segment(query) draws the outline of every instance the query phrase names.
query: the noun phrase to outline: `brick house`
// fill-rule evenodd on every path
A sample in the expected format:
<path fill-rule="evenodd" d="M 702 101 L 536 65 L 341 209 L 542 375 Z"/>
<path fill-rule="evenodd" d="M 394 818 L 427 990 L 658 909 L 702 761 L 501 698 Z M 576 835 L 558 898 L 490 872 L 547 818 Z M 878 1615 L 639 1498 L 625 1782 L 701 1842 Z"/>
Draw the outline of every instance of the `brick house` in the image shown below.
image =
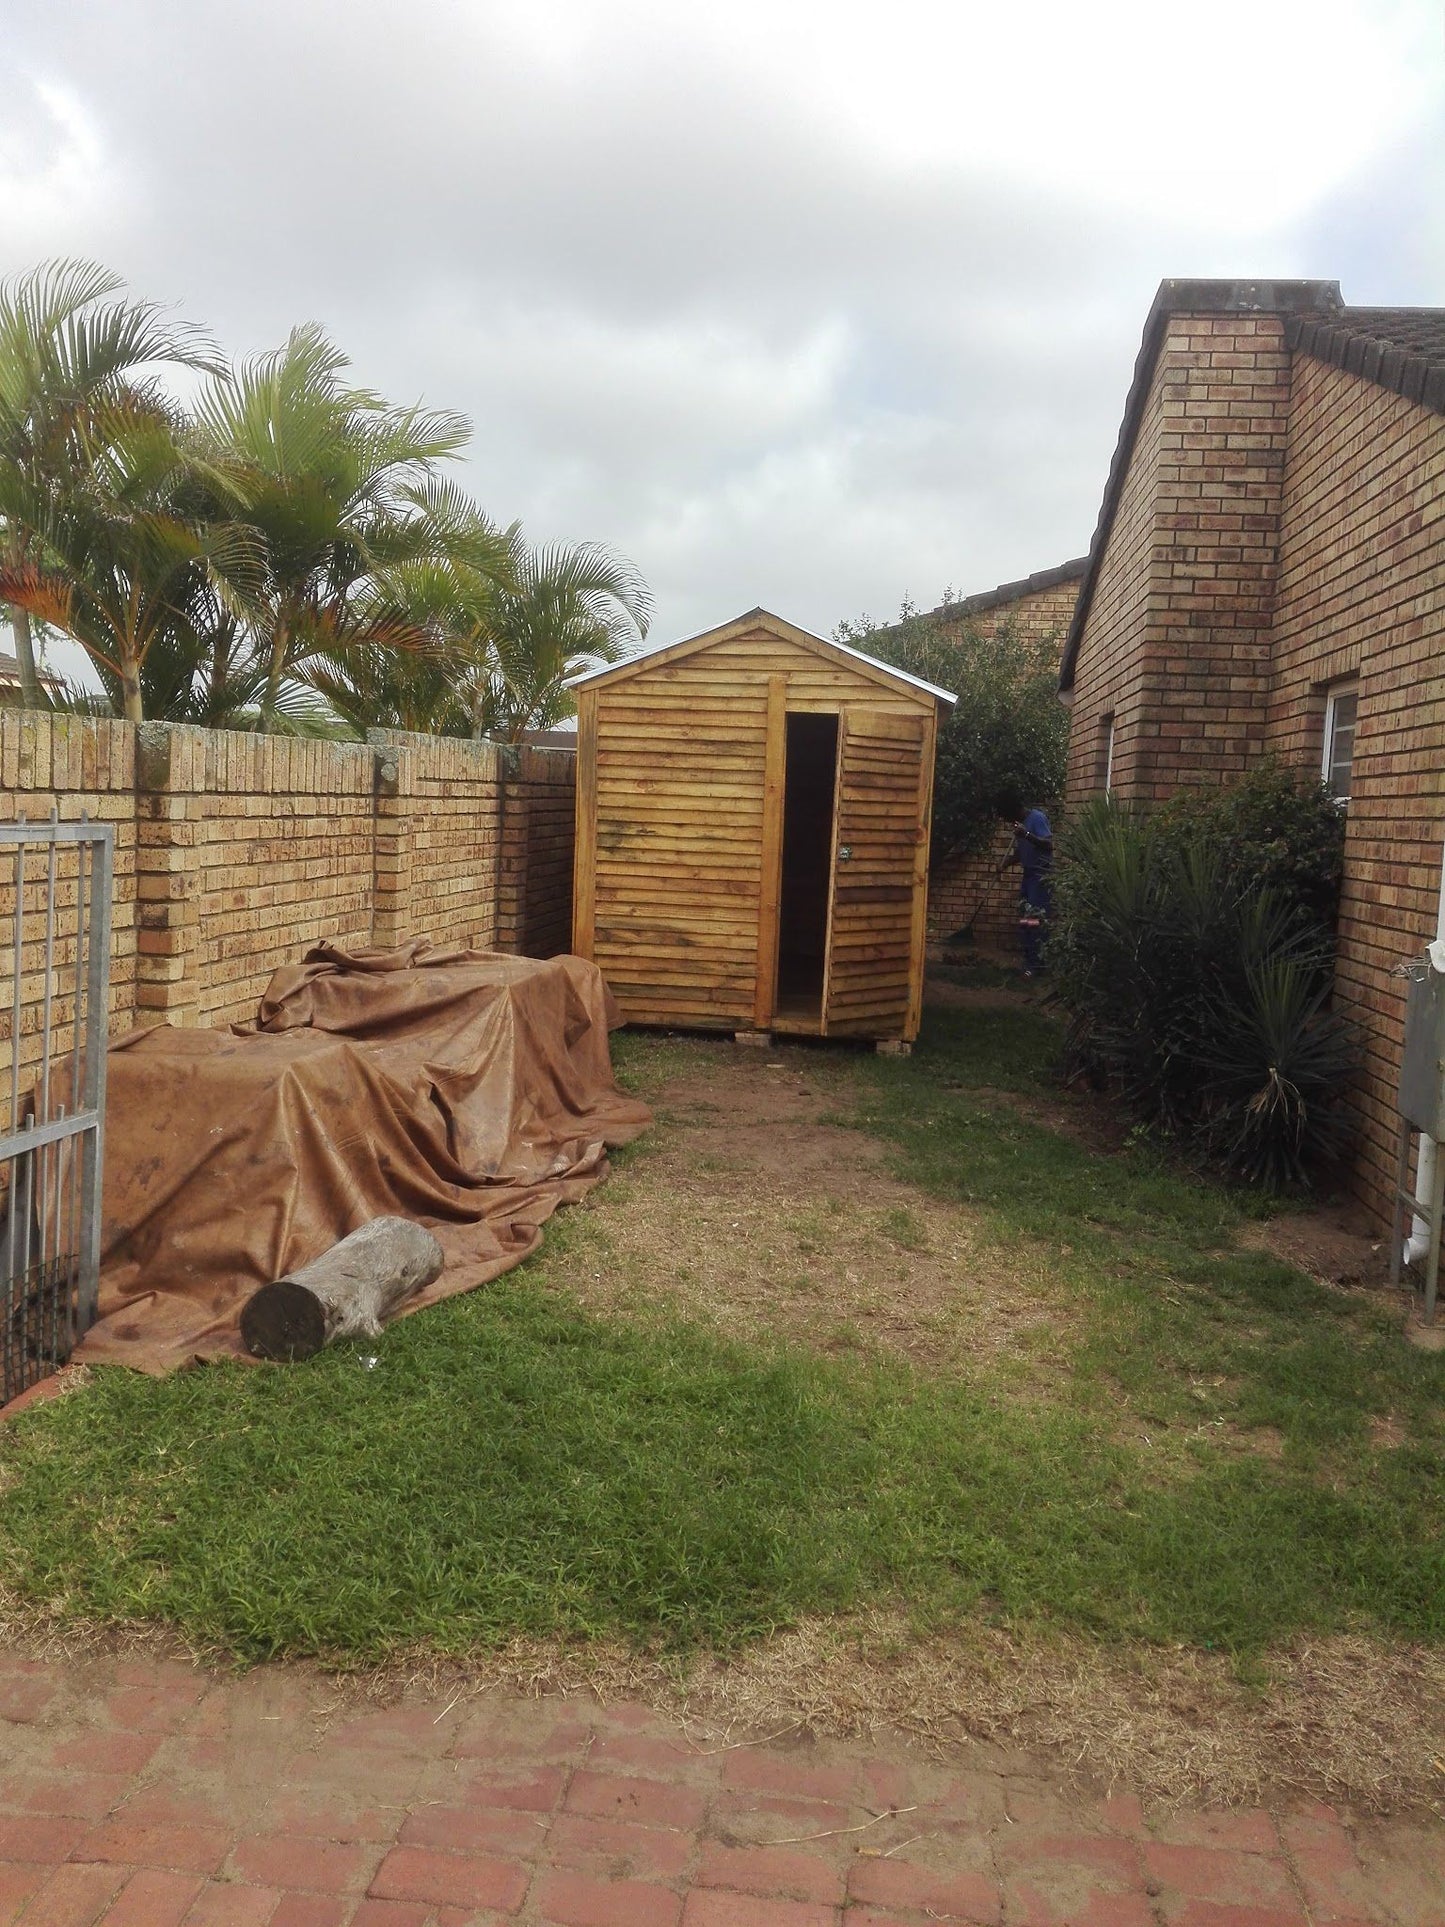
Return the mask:
<path fill-rule="evenodd" d="M 932 865 L 929 879 L 928 930 L 929 941 L 937 945 L 966 923 L 981 949 L 1017 954 L 1017 872 L 998 875 L 998 866 L 1010 847 L 1009 831 L 1002 825 L 991 849 L 978 856 L 940 860 Z M 1086 567 L 1086 558 L 1080 557 L 1021 579 L 959 599 L 951 598 L 928 614 L 945 632 L 970 627 L 990 634 L 1010 624 L 1025 642 L 1062 648 Z"/>
<path fill-rule="evenodd" d="M 1145 805 L 1187 786 L 1228 781 L 1269 752 L 1324 774 L 1349 812 L 1336 1002 L 1362 1027 L 1368 1054 L 1358 1100 L 1363 1130 L 1354 1186 L 1376 1219 L 1387 1218 L 1398 1140 L 1394 1101 L 1402 1041 L 1404 994 L 1393 968 L 1442 930 L 1442 842 L 1445 838 L 1445 310 L 1347 307 L 1335 282 L 1164 282 L 1151 309 L 1062 661 L 1061 692 L 1072 708 L 1068 805 L 1105 791 Z"/>

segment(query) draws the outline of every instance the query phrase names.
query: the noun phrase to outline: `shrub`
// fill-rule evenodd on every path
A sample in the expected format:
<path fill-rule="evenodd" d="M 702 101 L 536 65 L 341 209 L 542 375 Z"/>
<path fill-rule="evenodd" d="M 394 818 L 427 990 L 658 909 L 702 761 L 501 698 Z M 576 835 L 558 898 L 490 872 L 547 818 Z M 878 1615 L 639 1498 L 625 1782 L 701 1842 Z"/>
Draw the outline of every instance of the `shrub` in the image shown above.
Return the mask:
<path fill-rule="evenodd" d="M 1049 954 L 1058 996 L 1069 1014 L 1065 1056 L 1070 1071 L 1117 1090 L 1136 1115 L 1246 1179 L 1274 1186 L 1303 1183 L 1341 1156 L 1349 1137 L 1343 1098 L 1357 1058 L 1353 1032 L 1328 1006 L 1333 966 L 1333 921 L 1338 892 L 1338 812 L 1328 821 L 1310 791 L 1269 770 L 1238 790 L 1138 817 L 1109 802 L 1093 804 L 1070 826 L 1060 852 Z"/>
<path fill-rule="evenodd" d="M 1022 804 L 1049 807 L 1062 793 L 1067 751 L 1068 713 L 1058 701 L 1059 640 L 1029 641 L 1008 621 L 989 631 L 948 618 L 946 600 L 943 616 L 919 614 L 906 602 L 897 623 L 879 626 L 868 619 L 838 625 L 836 639 L 954 693 L 958 701 L 941 725 L 937 746 L 933 807 L 932 860 L 977 855 L 988 847 L 1001 816 L 1016 817 Z"/>
<path fill-rule="evenodd" d="M 1181 840 L 1200 836 L 1254 884 L 1275 889 L 1323 930 L 1332 932 L 1336 926 L 1343 865 L 1345 815 L 1323 783 L 1272 761 L 1225 791 L 1183 791 L 1159 812 L 1166 832 Z"/>

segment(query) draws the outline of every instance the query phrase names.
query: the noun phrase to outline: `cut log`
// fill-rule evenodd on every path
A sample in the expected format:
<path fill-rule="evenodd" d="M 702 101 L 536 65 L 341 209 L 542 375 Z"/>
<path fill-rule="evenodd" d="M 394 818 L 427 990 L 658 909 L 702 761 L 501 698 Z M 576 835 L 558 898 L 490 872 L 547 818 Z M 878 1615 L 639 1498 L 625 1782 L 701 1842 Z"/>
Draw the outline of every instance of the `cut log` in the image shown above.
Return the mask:
<path fill-rule="evenodd" d="M 381 1217 L 359 1228 L 307 1265 L 256 1291 L 243 1307 L 240 1322 L 243 1343 L 253 1356 L 288 1362 L 312 1356 L 325 1345 L 344 1337 L 378 1335 L 386 1321 L 412 1296 L 439 1277 L 445 1260 L 438 1240 L 423 1226 L 398 1217 Z"/>

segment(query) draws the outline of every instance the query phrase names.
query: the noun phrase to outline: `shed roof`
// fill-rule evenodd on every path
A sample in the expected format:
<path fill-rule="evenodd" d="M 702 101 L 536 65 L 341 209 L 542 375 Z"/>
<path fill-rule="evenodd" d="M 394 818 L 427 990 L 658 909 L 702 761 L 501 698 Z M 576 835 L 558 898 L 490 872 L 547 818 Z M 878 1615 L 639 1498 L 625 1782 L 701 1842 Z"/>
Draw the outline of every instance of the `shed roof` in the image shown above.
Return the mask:
<path fill-rule="evenodd" d="M 894 666 L 848 646 L 814 635 L 759 607 L 727 623 L 693 637 L 644 650 L 621 661 L 569 679 L 568 687 L 583 688 L 621 681 L 666 662 L 676 661 L 759 629 L 813 653 L 850 662 L 878 681 L 915 690 L 951 707 L 957 703 L 956 695 Z"/>

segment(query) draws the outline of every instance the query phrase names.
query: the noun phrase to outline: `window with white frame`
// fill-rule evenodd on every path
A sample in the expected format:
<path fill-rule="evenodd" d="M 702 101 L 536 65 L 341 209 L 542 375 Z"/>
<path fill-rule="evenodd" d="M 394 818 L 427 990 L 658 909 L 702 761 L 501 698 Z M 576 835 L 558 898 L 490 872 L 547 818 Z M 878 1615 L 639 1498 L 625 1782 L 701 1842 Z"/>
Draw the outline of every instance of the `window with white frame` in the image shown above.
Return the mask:
<path fill-rule="evenodd" d="M 1359 685 L 1352 679 L 1332 686 L 1327 690 L 1322 762 L 1322 779 L 1336 800 L 1344 806 L 1350 799 Z"/>

